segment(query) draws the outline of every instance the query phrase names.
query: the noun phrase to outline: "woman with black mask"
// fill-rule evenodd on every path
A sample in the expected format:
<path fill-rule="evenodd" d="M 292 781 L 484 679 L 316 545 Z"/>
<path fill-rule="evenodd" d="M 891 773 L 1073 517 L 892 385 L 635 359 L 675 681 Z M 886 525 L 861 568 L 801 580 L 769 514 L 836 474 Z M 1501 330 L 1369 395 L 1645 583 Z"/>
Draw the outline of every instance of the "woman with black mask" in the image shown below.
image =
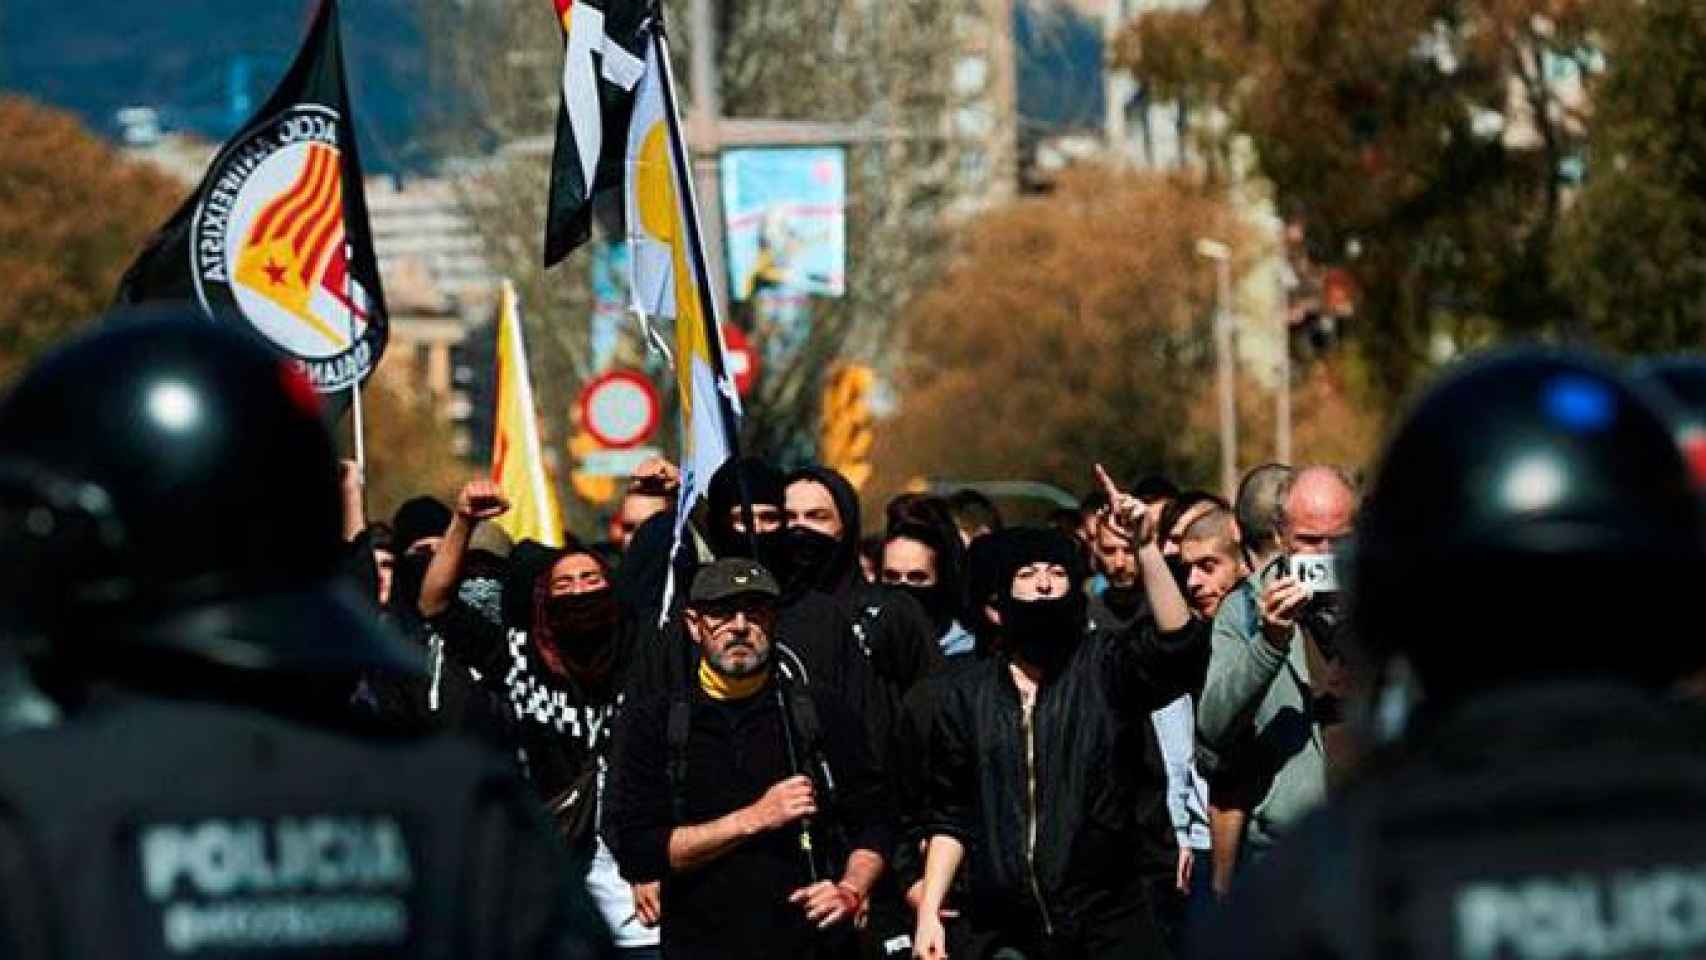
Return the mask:
<path fill-rule="evenodd" d="M 577 542 L 562 550 L 523 540 L 510 554 L 502 585 L 502 623 L 496 623 L 457 595 L 456 587 L 476 524 L 505 514 L 509 505 L 492 481 L 476 480 L 465 485 L 458 498 L 455 514 L 422 584 L 418 608 L 444 641 L 446 654 L 478 673 L 482 684 L 505 698 L 515 719 L 524 771 L 555 818 L 576 862 L 588 865 L 588 883 L 621 946 L 640 946 L 656 939 L 627 920 L 636 912 L 633 896 L 615 875 L 613 862 L 592 829 L 611 732 L 627 659 L 610 572 L 601 558 Z"/>
<path fill-rule="evenodd" d="M 976 640 L 965 626 L 964 604 L 965 596 L 961 579 L 957 536 L 951 541 L 937 526 L 908 521 L 892 526 L 886 538 L 880 575 L 883 585 L 904 591 L 914 597 L 930 618 L 936 639 L 943 655 L 952 656 L 973 652 Z"/>

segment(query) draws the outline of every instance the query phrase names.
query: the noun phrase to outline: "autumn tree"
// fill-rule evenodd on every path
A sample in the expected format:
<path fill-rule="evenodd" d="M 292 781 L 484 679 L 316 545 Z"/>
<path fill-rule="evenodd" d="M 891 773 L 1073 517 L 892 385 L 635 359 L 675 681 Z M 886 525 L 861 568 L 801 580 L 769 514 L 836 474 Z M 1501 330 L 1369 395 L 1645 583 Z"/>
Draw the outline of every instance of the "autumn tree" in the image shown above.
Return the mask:
<path fill-rule="evenodd" d="M 1591 88 L 1595 119 L 1589 147 L 1586 183 L 1559 241 L 1560 276 L 1593 338 L 1611 347 L 1638 352 L 1706 348 L 1706 9 L 1696 0 L 1647 0 L 1643 3 L 1607 0 L 1622 11 L 1603 34 L 1607 69 Z"/>
<path fill-rule="evenodd" d="M 909 342 L 900 411 L 878 433 L 879 486 L 895 490 L 917 475 L 974 479 L 1016 478 L 1052 481 L 1071 491 L 1087 486 L 1089 464 L 1099 459 L 1119 476 L 1159 470 L 1188 483 L 1208 481 L 1218 463 L 1215 431 L 1199 427 L 1214 409 L 1211 313 L 1214 301 L 1213 276 L 1194 255 L 1195 239 L 1206 234 L 1233 240 L 1236 250 L 1253 249 L 1249 234 L 1226 203 L 1187 182 L 1090 168 L 1068 171 L 1051 194 L 992 210 L 966 226 L 942 278 L 910 305 L 903 318 Z"/>
<path fill-rule="evenodd" d="M 70 115 L 15 96 L 0 96 L 0 319 L 0 379 L 11 379 L 40 351 L 84 325 L 110 305 L 120 277 L 147 238 L 181 199 L 183 189 L 153 167 L 125 160 Z"/>
<path fill-rule="evenodd" d="M 1202 13 L 1139 17 L 1119 47 L 1121 59 L 1140 79 L 1203 96 L 1230 119 L 1223 136 L 1251 145 L 1259 173 L 1273 183 L 1281 207 L 1308 225 L 1312 247 L 1328 262 L 1345 262 L 1363 290 L 1353 336 L 1382 394 L 1404 395 L 1441 352 L 1465 349 L 1504 335 L 1568 335 L 1576 331 L 1570 300 L 1561 294 L 1550 251 L 1566 209 L 1563 173 L 1578 158 L 1588 127 L 1568 80 L 1597 66 L 1594 39 L 1605 7 L 1581 0 L 1281 0 L 1269 3 L 1213 0 Z"/>

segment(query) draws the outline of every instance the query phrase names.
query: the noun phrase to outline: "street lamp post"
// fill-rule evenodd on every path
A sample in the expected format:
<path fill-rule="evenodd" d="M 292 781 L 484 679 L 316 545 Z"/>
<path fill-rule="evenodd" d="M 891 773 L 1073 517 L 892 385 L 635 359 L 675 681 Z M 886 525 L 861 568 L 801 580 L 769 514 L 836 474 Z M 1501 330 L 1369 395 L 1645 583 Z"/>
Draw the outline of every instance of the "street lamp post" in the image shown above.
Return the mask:
<path fill-rule="evenodd" d="M 1229 500 L 1235 497 L 1238 478 L 1236 460 L 1237 438 L 1231 279 L 1231 248 L 1226 243 L 1206 238 L 1198 239 L 1196 249 L 1197 255 L 1215 263 L 1217 284 L 1216 313 L 1214 329 L 1216 366 L 1218 383 L 1221 460 L 1221 484 L 1223 493 Z"/>
<path fill-rule="evenodd" d="M 1275 459 L 1279 462 L 1288 464 L 1292 462 L 1291 396 L 1292 368 L 1290 353 L 1290 317 L 1288 292 L 1282 282 L 1278 299 L 1279 353 L 1276 400 L 1276 422 Z"/>

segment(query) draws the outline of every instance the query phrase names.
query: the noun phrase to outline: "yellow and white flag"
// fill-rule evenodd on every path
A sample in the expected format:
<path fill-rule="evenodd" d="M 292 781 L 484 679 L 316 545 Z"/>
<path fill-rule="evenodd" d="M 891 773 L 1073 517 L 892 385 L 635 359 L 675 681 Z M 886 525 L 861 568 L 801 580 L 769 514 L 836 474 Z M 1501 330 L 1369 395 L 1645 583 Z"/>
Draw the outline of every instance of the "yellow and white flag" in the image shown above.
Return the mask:
<path fill-rule="evenodd" d="M 676 158 L 687 155 L 679 140 L 681 130 L 664 94 L 668 78 L 660 66 L 658 41 L 649 43 L 645 74 L 636 96 L 628 139 L 626 192 L 631 291 L 634 309 L 648 319 L 674 319 L 676 331 L 674 357 L 681 409 L 681 496 L 677 531 L 697 499 L 705 493 L 712 475 L 731 455 L 731 424 L 724 424 L 724 400 L 731 414 L 738 413 L 738 398 L 726 377 L 719 380 L 716 371 L 728 369 L 721 333 L 706 315 L 707 291 L 699 290 L 695 259 L 703 256 L 687 226 L 686 206 L 693 198 L 683 195 L 684 171 L 677 169 Z"/>
<path fill-rule="evenodd" d="M 494 522 L 514 541 L 529 539 L 551 547 L 564 546 L 564 524 L 555 489 L 547 472 L 524 343 L 518 299 L 511 283 L 506 279 L 502 286 L 498 321 L 496 414 L 492 475 L 512 507 Z"/>

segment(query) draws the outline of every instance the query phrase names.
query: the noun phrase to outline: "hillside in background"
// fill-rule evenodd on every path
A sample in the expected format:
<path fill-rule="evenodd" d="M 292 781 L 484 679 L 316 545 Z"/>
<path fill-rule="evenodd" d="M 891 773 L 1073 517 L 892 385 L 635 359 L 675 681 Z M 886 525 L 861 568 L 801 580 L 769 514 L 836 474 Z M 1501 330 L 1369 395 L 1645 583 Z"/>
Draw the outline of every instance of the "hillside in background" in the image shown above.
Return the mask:
<path fill-rule="evenodd" d="M 164 127 L 222 141 L 266 96 L 289 63 L 307 27 L 314 5 L 308 0 L 179 0 L 150 4 L 126 0 L 3 0 L 0 4 L 0 87 L 74 111 L 94 130 L 113 137 L 120 132 L 114 114 L 123 107 L 148 106 L 159 110 Z M 372 172 L 411 169 L 429 160 L 425 134 L 430 92 L 421 28 L 411 0 L 344 0 L 343 11 L 344 46 L 365 164 Z M 549 9 L 542 11 L 541 25 L 549 25 Z"/>

